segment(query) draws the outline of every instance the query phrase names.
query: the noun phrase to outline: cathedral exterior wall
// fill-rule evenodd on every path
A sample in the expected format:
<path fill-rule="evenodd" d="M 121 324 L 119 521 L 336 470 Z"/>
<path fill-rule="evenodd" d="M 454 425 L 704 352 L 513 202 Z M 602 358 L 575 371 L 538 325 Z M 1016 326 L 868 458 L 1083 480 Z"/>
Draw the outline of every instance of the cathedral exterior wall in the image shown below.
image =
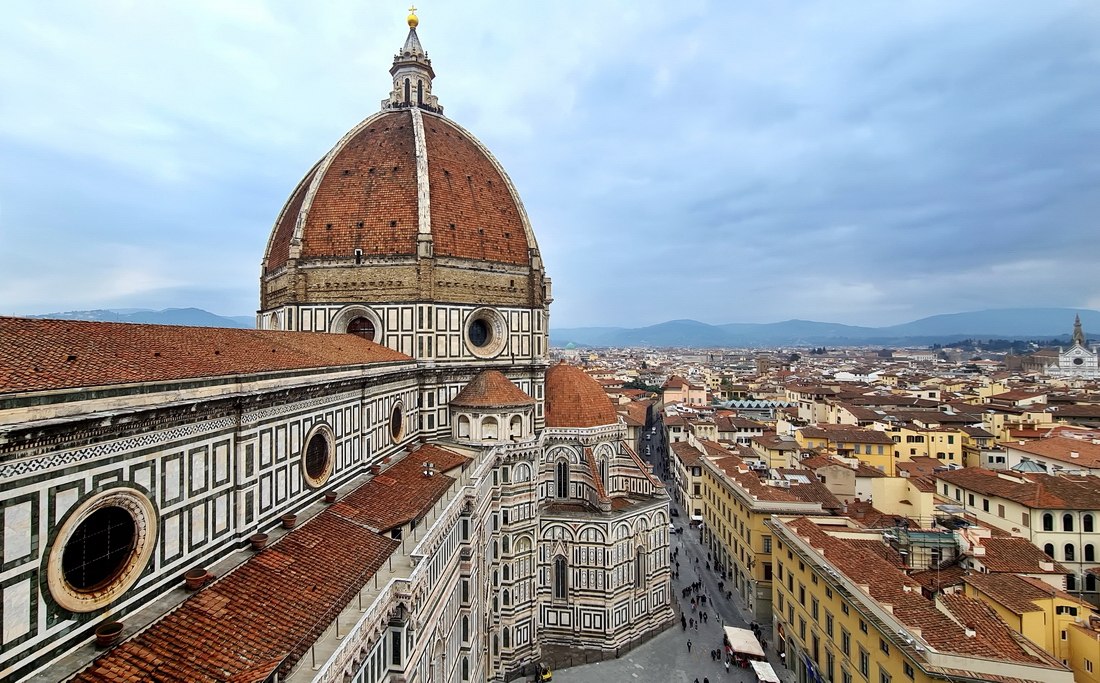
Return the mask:
<path fill-rule="evenodd" d="M 348 381 L 318 386 L 296 379 L 296 387 L 211 400 L 183 401 L 165 408 L 145 395 L 143 407 L 129 407 L 43 423 L 11 421 L 12 413 L 24 418 L 34 409 L 24 406 L 0 414 L 8 429 L 0 466 L 0 507 L 4 529 L 0 588 L 3 592 L 3 652 L 0 656 L 0 676 L 37 667 L 57 653 L 84 641 L 99 620 L 124 617 L 181 584 L 183 572 L 196 566 L 207 566 L 243 545 L 249 535 L 276 526 L 280 516 L 300 508 L 418 438 L 416 423 L 417 386 L 415 373 L 403 370 L 371 378 L 371 392 L 364 392 L 364 382 Z M 124 494 L 149 503 L 150 515 L 137 521 L 149 550 L 147 564 L 136 569 L 141 575 L 120 595 L 102 601 L 78 591 L 79 606 L 66 605 L 56 549 L 64 546 L 83 505 L 103 495 Z M 310 486 L 301 472 L 305 436 L 320 427 L 332 435 L 329 471 L 321 485 Z M 388 431 L 394 404 L 409 406 L 406 431 L 396 443 Z"/>

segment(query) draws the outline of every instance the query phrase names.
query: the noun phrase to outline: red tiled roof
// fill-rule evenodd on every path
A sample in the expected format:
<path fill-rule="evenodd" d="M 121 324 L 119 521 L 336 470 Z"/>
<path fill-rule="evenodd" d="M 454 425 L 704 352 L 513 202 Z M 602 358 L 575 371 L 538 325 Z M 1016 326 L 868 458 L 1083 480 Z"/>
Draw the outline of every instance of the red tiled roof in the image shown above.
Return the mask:
<path fill-rule="evenodd" d="M 1002 473 L 980 468 L 965 468 L 957 470 L 936 473 L 937 479 L 980 494 L 1007 499 L 1035 509 L 1062 509 L 1095 510 L 1100 509 L 1100 489 L 1091 477 L 1072 479 L 1068 477 L 1037 473 Z"/>
<path fill-rule="evenodd" d="M 302 259 L 352 256 L 354 249 L 362 249 L 365 255 L 416 255 L 419 226 L 418 178 L 412 115 L 409 110 L 379 113 L 329 152 L 324 161 L 308 173 L 292 194 L 275 224 L 265 260 L 266 271 L 273 271 L 285 265 L 296 224 L 302 223 Z M 434 255 L 520 264 L 530 263 L 529 245 L 520 209 L 508 183 L 477 142 L 444 117 L 422 112 L 423 118 Z M 328 162 L 309 205 L 303 201 L 319 167 Z"/>
<path fill-rule="evenodd" d="M 854 428 L 850 427 L 842 428 L 833 428 L 825 426 L 804 427 L 799 431 L 806 438 L 826 439 L 831 442 L 840 443 L 894 444 L 892 438 L 883 431 Z"/>
<path fill-rule="evenodd" d="M 430 510 L 455 480 L 443 473 L 468 461 L 466 457 L 436 445 L 423 445 L 330 508 L 345 517 L 369 528 L 385 532 L 420 518 Z M 435 467 L 433 477 L 424 476 L 423 462 L 431 462 Z"/>
<path fill-rule="evenodd" d="M 1057 563 L 1040 549 L 1026 539 L 1012 536 L 993 536 L 981 540 L 981 544 L 985 549 L 985 554 L 977 558 L 989 572 L 1021 574 L 1068 574 L 1072 572 L 1065 567 Z M 1054 564 L 1052 569 L 1043 569 L 1045 563 Z"/>
<path fill-rule="evenodd" d="M 82 683 L 117 683 L 125 681 L 176 681 L 192 683 L 218 683 L 225 680 L 263 680 L 281 664 L 284 674 L 296 663 L 356 593 L 382 565 L 399 544 L 364 528 L 329 508 L 191 598 L 138 635 L 107 652 L 71 680 Z"/>
<path fill-rule="evenodd" d="M 475 141 L 444 117 L 425 113 L 423 119 L 427 150 L 433 244 L 434 255 L 522 264 L 530 263 L 529 249 L 536 246 L 528 243 L 517 202 L 504 178 Z"/>
<path fill-rule="evenodd" d="M 978 590 L 1017 613 L 1043 611 L 1034 601 L 1049 599 L 1056 596 L 1063 596 L 1076 602 L 1076 599 L 1040 581 L 1027 579 L 1010 573 L 971 573 L 962 577 L 962 581 L 973 586 Z"/>
<path fill-rule="evenodd" d="M 1011 635 L 1012 631 L 981 603 L 963 596 L 942 603 L 952 616 L 940 610 L 920 592 L 920 585 L 877 553 L 861 552 L 846 540 L 827 533 L 807 518 L 799 518 L 786 524 L 804 538 L 840 571 L 858 584 L 867 586 L 871 598 L 883 604 L 891 605 L 895 617 L 908 626 L 920 629 L 922 637 L 935 647 L 945 652 L 1031 663 L 1051 664 L 1052 660 L 1030 648 L 1026 649 Z M 964 620 L 976 624 L 976 635 L 968 638 L 959 622 Z"/>
<path fill-rule="evenodd" d="M 999 445 L 1018 451 L 1051 459 L 1081 468 L 1093 468 L 1100 467 L 1100 445 L 1082 439 L 1059 437 L 1042 438 L 1026 442 L 1022 444 L 1018 442 L 1006 442 Z M 1076 457 L 1072 457 L 1071 453 L 1077 453 Z"/>
<path fill-rule="evenodd" d="M 521 390 L 498 370 L 486 369 L 475 376 L 449 404 L 456 406 L 473 407 L 504 407 L 533 405 L 536 401 Z"/>
<path fill-rule="evenodd" d="M 0 394 L 8 393 L 252 374 L 256 373 L 412 360 L 407 356 L 355 335 L 235 329 L 0 317 L 0 358 L 5 359 L 0 369 Z"/>
<path fill-rule="evenodd" d="M 546 373 L 545 384 L 545 425 L 549 427 L 570 428 L 615 425 L 618 421 L 617 413 L 602 387 L 580 368 L 562 362 L 549 368 Z"/>

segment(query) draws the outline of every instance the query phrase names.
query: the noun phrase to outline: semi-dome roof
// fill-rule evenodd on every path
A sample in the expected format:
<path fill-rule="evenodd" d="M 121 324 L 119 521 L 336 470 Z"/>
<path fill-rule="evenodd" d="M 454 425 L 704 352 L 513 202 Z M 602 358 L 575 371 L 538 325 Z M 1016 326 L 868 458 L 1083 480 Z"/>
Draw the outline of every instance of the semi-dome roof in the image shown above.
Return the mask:
<path fill-rule="evenodd" d="M 502 168 L 483 145 L 461 127 L 441 115 L 414 107 L 383 111 L 367 118 L 341 139 L 325 157 L 306 174 L 284 206 L 274 227 L 264 259 L 264 272 L 271 273 L 284 266 L 292 255 L 299 260 L 354 259 L 357 249 L 363 257 L 424 255 L 420 243 L 431 240 L 431 255 L 527 266 L 538 249 L 518 195 Z"/>
<path fill-rule="evenodd" d="M 499 407 L 512 407 L 533 405 L 536 401 L 525 393 L 498 370 L 488 369 L 481 372 L 470 381 L 455 398 L 450 401 L 450 406 L 476 408 Z"/>
<path fill-rule="evenodd" d="M 609 398 L 603 388 L 591 377 L 580 368 L 562 362 L 549 368 L 546 373 L 545 384 L 545 425 L 549 427 L 572 428 L 612 425 L 618 423 L 618 416 Z"/>

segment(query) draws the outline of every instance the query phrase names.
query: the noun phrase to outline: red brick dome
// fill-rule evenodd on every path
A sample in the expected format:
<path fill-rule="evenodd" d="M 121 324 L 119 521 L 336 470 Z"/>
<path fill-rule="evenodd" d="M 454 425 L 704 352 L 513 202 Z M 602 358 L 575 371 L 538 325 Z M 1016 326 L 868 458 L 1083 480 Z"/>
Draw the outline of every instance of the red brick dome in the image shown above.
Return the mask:
<path fill-rule="evenodd" d="M 489 369 L 481 372 L 470 381 L 457 396 L 450 401 L 450 405 L 458 407 L 476 408 L 483 407 L 513 407 L 534 405 L 535 401 L 499 371 L 494 369 Z"/>
<path fill-rule="evenodd" d="M 591 377 L 580 368 L 562 362 L 549 368 L 546 373 L 545 384 L 545 426 L 550 427 L 573 428 L 612 425 L 618 423 L 618 416 L 609 398 L 603 388 Z"/>
<path fill-rule="evenodd" d="M 440 114 L 417 108 L 386 110 L 365 119 L 340 140 L 301 180 L 277 218 L 262 263 L 268 275 L 285 266 L 289 260 L 357 263 L 381 257 L 423 257 L 429 241 L 432 256 L 524 266 L 529 266 L 538 249 L 523 207 L 507 175 L 485 147 L 466 131 Z"/>

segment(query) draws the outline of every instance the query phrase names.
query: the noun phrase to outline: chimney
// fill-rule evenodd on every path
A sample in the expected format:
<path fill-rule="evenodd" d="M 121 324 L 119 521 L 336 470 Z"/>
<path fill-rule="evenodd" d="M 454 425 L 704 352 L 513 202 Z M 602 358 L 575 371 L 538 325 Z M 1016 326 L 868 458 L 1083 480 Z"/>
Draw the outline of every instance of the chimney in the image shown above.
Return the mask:
<path fill-rule="evenodd" d="M 967 623 L 964 632 L 967 638 L 974 638 L 976 635 L 976 629 L 972 623 Z"/>
<path fill-rule="evenodd" d="M 1070 458 L 1075 459 L 1079 458 L 1080 456 L 1078 451 L 1072 451 L 1068 454 Z"/>

